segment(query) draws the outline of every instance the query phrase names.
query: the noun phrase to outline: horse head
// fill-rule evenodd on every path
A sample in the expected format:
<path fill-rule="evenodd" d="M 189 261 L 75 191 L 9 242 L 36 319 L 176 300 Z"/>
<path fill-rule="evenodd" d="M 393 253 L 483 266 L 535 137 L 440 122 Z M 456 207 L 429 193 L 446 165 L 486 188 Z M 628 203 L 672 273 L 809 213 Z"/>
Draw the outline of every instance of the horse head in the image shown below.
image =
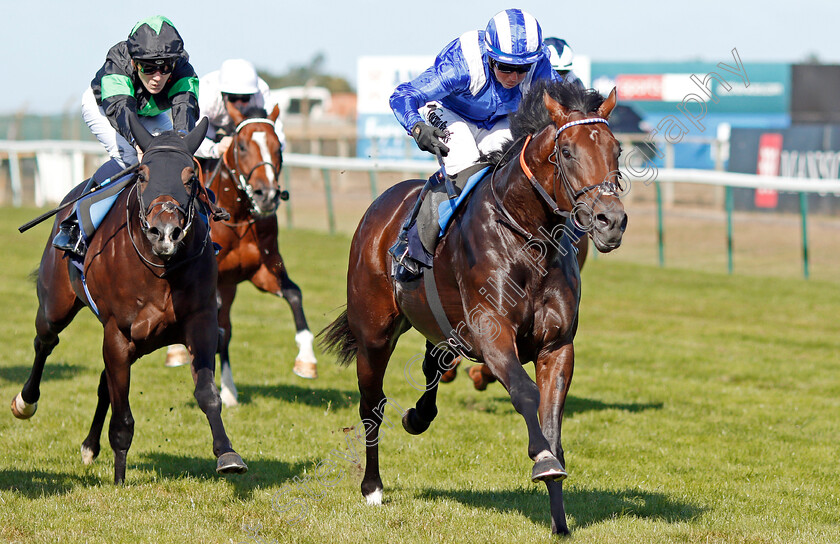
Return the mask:
<path fill-rule="evenodd" d="M 224 161 L 238 189 L 246 195 L 250 206 L 250 213 L 257 217 L 269 216 L 275 213 L 284 194 L 279 185 L 279 175 L 282 165 L 281 145 L 275 130 L 274 125 L 279 115 L 279 107 L 275 106 L 268 116 L 263 108 L 250 108 L 243 113 L 228 102 L 227 110 L 236 126 L 232 144 L 225 153 Z"/>
<path fill-rule="evenodd" d="M 202 141 L 207 130 L 208 120 L 204 119 L 186 135 L 171 130 L 156 136 L 150 134 L 135 115 L 129 115 L 129 123 L 136 142 L 143 152 L 143 157 L 137 172 L 138 177 L 136 188 L 141 228 L 154 253 L 165 261 L 175 255 L 184 242 L 191 229 L 196 210 L 196 198 L 200 189 L 192 156 Z"/>
<path fill-rule="evenodd" d="M 578 228 L 588 233 L 597 249 L 604 254 L 619 247 L 627 224 L 627 215 L 619 198 L 624 190 L 620 180 L 619 164 L 620 146 L 609 128 L 609 116 L 616 104 L 616 92 L 614 88 L 606 100 L 593 91 L 573 90 L 568 84 L 563 92 L 576 93 L 576 108 L 565 106 L 546 90 L 542 94 L 542 102 L 552 121 L 534 138 L 538 155 L 548 158 L 542 161 L 543 179 L 553 179 L 553 193 L 557 208 L 565 209 Z M 602 102 L 595 108 L 596 100 Z"/>

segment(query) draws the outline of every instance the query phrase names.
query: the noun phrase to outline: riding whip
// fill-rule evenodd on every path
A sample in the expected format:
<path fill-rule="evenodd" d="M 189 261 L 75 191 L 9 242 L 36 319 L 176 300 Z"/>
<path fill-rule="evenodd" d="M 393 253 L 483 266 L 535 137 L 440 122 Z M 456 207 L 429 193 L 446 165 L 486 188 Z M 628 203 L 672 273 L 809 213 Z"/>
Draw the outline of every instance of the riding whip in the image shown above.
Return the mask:
<path fill-rule="evenodd" d="M 18 230 L 22 233 L 36 225 L 48 219 L 67 207 L 90 195 L 107 187 L 113 187 L 112 185 L 103 183 L 92 188 L 83 194 L 65 203 L 50 211 L 43 214 L 19 227 Z M 139 163 L 128 167 L 108 179 L 118 179 L 136 169 L 139 165 Z M 90 180 L 89 178 L 82 183 L 84 183 Z"/>

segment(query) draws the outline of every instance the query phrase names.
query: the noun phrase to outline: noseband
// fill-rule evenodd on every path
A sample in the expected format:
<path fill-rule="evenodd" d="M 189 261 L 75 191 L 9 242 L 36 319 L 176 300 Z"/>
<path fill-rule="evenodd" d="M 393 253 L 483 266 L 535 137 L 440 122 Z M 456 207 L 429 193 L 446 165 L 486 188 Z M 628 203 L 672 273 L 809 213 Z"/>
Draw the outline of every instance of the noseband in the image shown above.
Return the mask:
<path fill-rule="evenodd" d="M 574 209 L 579 198 L 593 190 L 598 190 L 598 196 L 605 195 L 618 195 L 621 188 L 617 182 L 607 180 L 584 187 L 576 191 L 572 187 L 567 174 L 561 163 L 561 153 L 559 139 L 562 132 L 571 127 L 580 125 L 602 123 L 609 127 L 609 122 L 603 118 L 589 118 L 569 122 L 557 129 L 554 138 L 554 151 L 548 156 L 548 161 L 555 166 L 554 181 L 554 190 L 555 198 L 551 197 L 537 180 L 525 161 L 524 157 L 526 148 L 532 137 L 530 133 L 526 138 L 519 156 L 519 164 L 535 191 L 555 214 L 574 221 L 577 227 L 577 222 L 573 217 Z M 506 209 L 496 194 L 491 177 L 491 189 L 498 208 L 502 211 L 511 227 L 530 240 L 534 235 L 530 233 L 519 225 Z M 557 181 L 560 181 L 569 201 L 573 209 L 569 211 L 560 210 L 557 201 Z"/>
<path fill-rule="evenodd" d="M 279 201 L 279 172 L 273 163 L 266 161 L 259 162 L 246 175 L 241 170 L 239 163 L 239 146 L 237 145 L 241 129 L 250 124 L 266 124 L 272 127 L 272 131 L 275 125 L 272 120 L 265 118 L 252 118 L 243 120 L 235 129 L 233 147 L 234 145 L 234 162 L 233 166 L 227 164 L 225 156 L 222 157 L 222 161 L 227 169 L 231 177 L 239 190 L 243 192 L 249 199 L 251 214 L 258 217 L 272 215 L 276 210 L 276 206 L 269 212 L 261 212 L 255 200 L 255 194 L 253 188 L 250 184 L 250 178 L 257 169 L 263 166 L 271 168 L 274 172 L 274 177 L 278 185 L 278 196 L 274 201 Z"/>

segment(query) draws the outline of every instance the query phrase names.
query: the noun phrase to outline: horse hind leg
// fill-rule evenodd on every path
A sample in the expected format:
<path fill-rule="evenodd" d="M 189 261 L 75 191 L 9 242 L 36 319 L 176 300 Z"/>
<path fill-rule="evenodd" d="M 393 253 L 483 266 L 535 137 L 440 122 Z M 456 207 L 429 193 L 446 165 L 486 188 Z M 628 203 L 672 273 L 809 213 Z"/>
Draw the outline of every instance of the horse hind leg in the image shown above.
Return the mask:
<path fill-rule="evenodd" d="M 238 405 L 238 392 L 233 377 L 229 352 L 229 348 L 232 337 L 232 326 L 230 315 L 232 305 L 236 292 L 236 285 L 230 286 L 218 286 L 217 293 L 217 300 L 219 308 L 218 322 L 219 326 L 219 335 L 218 350 L 220 365 L 221 380 L 220 395 L 222 401 L 225 406 L 230 407 Z"/>
<path fill-rule="evenodd" d="M 90 465 L 98 456 L 100 452 L 100 441 L 106 415 L 110 404 L 110 400 L 106 372 L 103 370 L 101 374 L 100 381 L 97 393 L 98 400 L 93 419 L 88 435 L 83 442 L 81 448 L 81 452 L 82 460 L 85 465 Z"/>
<path fill-rule="evenodd" d="M 34 340 L 35 355 L 30 375 L 19 393 L 13 397 L 11 404 L 11 410 L 14 416 L 19 419 L 27 419 L 32 417 L 37 409 L 37 403 L 40 397 L 40 384 L 42 379 L 44 367 L 47 359 L 59 342 L 59 334 L 72 320 L 83 305 L 75 299 L 73 294 L 68 303 L 60 318 L 53 320 L 48 319 L 44 303 L 40 304 L 36 318 L 36 336 Z M 61 306 L 60 301 L 51 301 L 52 307 Z M 43 291 L 39 285 L 39 298 L 43 299 L 41 295 Z"/>
<path fill-rule="evenodd" d="M 295 340 L 298 350 L 293 370 L 294 374 L 302 378 L 309 379 L 317 379 L 317 361 L 313 347 L 314 336 L 309 329 L 303 308 L 301 289 L 289 277 L 283 266 L 280 279 L 282 295 L 289 305 L 292 312 L 296 330 Z"/>
<path fill-rule="evenodd" d="M 423 363 L 423 370 L 426 382 L 423 394 L 417 402 L 415 407 L 410 409 L 403 414 L 402 422 L 404 429 L 409 433 L 415 435 L 425 432 L 435 418 L 438 412 L 436 405 L 436 397 L 439 384 L 446 372 L 453 366 L 456 358 L 454 353 L 445 347 L 437 346 L 426 340 L 426 350 Z M 417 388 L 412 379 L 408 381 Z"/>

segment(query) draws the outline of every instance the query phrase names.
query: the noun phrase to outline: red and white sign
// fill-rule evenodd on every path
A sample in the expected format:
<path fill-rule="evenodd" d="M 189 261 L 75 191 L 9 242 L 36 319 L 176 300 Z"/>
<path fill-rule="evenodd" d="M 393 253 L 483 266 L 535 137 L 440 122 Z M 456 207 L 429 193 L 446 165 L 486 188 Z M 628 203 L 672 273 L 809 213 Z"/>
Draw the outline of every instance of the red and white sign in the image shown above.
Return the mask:
<path fill-rule="evenodd" d="M 779 175 L 781 153 L 783 146 L 783 135 L 780 133 L 765 133 L 760 136 L 757 164 L 757 175 L 775 176 Z M 778 204 L 778 192 L 773 189 L 767 189 L 757 188 L 755 194 L 755 206 L 759 208 L 776 208 Z"/>
<path fill-rule="evenodd" d="M 645 100 L 656 101 L 661 101 L 663 98 L 663 75 L 623 74 L 616 77 L 616 81 L 618 96 L 619 100 L 632 100 L 641 101 Z"/>

